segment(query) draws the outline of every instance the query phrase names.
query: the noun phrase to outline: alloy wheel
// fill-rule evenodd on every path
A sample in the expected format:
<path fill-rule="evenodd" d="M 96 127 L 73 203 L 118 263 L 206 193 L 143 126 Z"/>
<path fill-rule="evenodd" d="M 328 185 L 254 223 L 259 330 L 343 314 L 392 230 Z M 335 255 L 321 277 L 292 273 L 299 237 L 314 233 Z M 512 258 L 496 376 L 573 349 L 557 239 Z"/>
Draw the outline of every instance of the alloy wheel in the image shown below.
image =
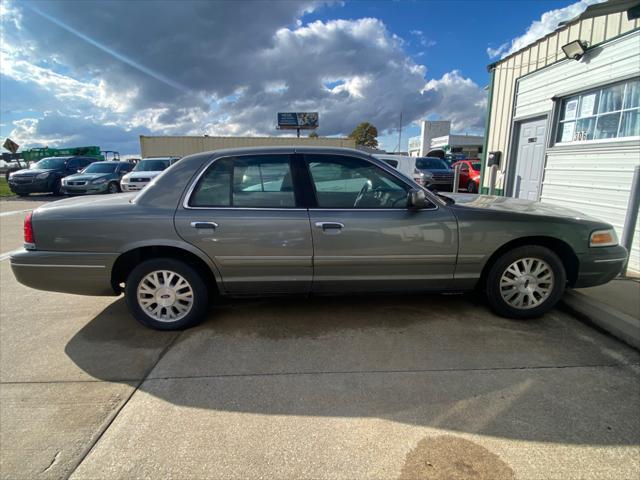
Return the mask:
<path fill-rule="evenodd" d="M 510 264 L 504 271 L 500 279 L 500 293 L 504 301 L 513 308 L 524 310 L 533 308 L 538 306 L 548 298 L 553 290 L 554 282 L 554 273 L 550 266 L 544 261 L 538 258 L 525 257 L 517 260 Z"/>

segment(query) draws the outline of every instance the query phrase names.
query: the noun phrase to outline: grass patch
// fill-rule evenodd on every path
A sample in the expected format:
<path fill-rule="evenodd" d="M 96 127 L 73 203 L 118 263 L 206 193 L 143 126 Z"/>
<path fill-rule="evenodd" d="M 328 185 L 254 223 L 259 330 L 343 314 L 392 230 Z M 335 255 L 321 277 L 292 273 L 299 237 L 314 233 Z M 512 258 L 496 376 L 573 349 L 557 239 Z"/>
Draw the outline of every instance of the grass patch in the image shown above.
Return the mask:
<path fill-rule="evenodd" d="M 6 180 L 3 175 L 0 179 L 0 197 L 3 197 L 14 196 L 14 194 L 10 189 Z"/>

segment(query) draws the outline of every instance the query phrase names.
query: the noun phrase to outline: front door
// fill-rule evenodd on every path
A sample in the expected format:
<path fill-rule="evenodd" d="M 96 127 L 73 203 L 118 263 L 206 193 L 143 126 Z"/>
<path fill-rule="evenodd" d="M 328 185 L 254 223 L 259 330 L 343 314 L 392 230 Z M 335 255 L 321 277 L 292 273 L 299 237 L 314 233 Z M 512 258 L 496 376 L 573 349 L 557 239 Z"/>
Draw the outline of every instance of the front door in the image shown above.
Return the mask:
<path fill-rule="evenodd" d="M 547 120 L 545 118 L 520 123 L 518 143 L 514 197 L 536 201 L 540 198 L 540 192 L 544 170 L 545 154 L 546 130 Z"/>
<path fill-rule="evenodd" d="M 294 190 L 290 154 L 263 154 L 218 159 L 202 175 L 188 201 L 188 206 L 179 208 L 175 217 L 175 225 L 180 236 L 206 253 L 215 263 L 221 275 L 225 290 L 232 294 L 309 293 L 312 277 L 312 240 L 307 208 L 298 208 L 297 194 Z"/>
<path fill-rule="evenodd" d="M 446 289 L 453 277 L 456 262 L 457 246 L 456 220 L 447 207 L 433 203 L 428 208 L 417 210 L 407 208 L 407 196 L 411 187 L 373 162 L 351 156 L 314 154 L 305 156 L 305 163 L 310 176 L 316 204 L 309 209 L 314 247 L 314 274 L 312 292 L 382 291 L 413 291 L 435 289 Z"/>

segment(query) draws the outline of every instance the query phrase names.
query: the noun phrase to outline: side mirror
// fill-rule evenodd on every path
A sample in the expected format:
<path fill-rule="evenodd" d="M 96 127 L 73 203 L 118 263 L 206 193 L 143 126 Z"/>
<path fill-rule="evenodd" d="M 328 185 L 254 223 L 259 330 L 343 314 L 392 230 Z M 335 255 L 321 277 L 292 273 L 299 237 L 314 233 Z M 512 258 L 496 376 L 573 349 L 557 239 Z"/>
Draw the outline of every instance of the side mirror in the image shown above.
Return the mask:
<path fill-rule="evenodd" d="M 408 192 L 408 205 L 410 208 L 419 209 L 425 208 L 427 206 L 427 202 L 425 193 L 423 190 L 413 189 Z"/>

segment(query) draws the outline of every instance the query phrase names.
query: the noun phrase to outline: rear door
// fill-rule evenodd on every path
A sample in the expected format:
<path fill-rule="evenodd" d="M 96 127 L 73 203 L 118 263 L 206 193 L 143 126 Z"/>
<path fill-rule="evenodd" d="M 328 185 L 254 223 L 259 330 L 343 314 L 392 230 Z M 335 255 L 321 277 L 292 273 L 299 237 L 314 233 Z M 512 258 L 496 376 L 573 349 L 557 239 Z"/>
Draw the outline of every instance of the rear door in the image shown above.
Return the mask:
<path fill-rule="evenodd" d="M 226 291 L 233 294 L 292 293 L 307 293 L 310 289 L 312 277 L 312 238 L 307 209 L 299 206 L 301 196 L 294 188 L 294 174 L 290 154 L 255 154 L 217 159 L 207 168 L 196 182 L 192 192 L 176 213 L 175 220 L 176 229 L 183 238 L 206 253 L 217 265 Z"/>
<path fill-rule="evenodd" d="M 407 196 L 411 186 L 372 162 L 361 158 L 339 155 L 312 154 L 303 156 L 316 202 L 309 210 L 314 246 L 314 277 L 312 291 L 319 292 L 369 291 L 411 291 L 447 288 L 453 277 L 457 252 L 457 224 L 454 216 L 445 206 L 432 204 L 427 208 L 418 210 L 407 208 Z"/>

